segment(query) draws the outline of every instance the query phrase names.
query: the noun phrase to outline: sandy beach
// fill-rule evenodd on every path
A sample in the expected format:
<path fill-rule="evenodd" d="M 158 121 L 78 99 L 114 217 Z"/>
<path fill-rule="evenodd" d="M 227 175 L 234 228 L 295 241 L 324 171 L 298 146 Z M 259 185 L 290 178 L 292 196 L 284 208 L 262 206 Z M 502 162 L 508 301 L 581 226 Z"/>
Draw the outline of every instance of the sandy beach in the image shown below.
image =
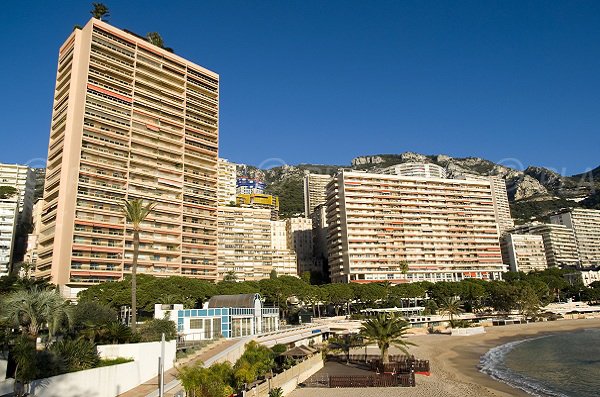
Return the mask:
<path fill-rule="evenodd" d="M 469 336 L 431 335 L 413 336 L 409 339 L 418 345 L 409 350 L 418 358 L 431 360 L 431 376 L 417 375 L 417 386 L 413 388 L 313 389 L 298 389 L 291 393 L 291 397 L 338 397 L 358 396 L 362 397 L 389 396 L 454 396 L 458 397 L 471 396 L 475 397 L 482 396 L 508 397 L 513 396 L 529 396 L 524 392 L 502 383 L 479 371 L 477 367 L 481 356 L 494 347 L 508 342 L 542 335 L 588 328 L 600 328 L 600 319 L 579 319 L 493 327 L 488 327 L 485 334 Z"/>

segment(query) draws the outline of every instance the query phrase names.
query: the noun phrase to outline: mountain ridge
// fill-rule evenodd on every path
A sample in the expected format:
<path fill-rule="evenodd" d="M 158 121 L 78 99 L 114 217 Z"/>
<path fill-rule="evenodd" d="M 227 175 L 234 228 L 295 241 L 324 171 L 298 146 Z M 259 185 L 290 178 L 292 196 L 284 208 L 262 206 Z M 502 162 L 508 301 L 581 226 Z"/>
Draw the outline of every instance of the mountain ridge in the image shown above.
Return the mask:
<path fill-rule="evenodd" d="M 454 157 L 442 154 L 426 155 L 413 152 L 406 152 L 398 154 L 379 154 L 358 156 L 352 159 L 349 165 L 306 164 L 286 165 L 265 169 L 238 163 L 238 174 L 262 180 L 267 184 L 267 193 L 280 196 L 280 212 L 284 217 L 299 215 L 303 213 L 303 191 L 302 180 L 305 170 L 313 173 L 333 175 L 341 169 L 350 170 L 360 170 L 376 172 L 382 168 L 393 165 L 412 161 L 432 163 L 444 167 L 450 178 L 466 174 L 484 176 L 498 175 L 505 180 L 513 215 L 517 223 L 523 223 L 533 219 L 545 221 L 551 212 L 567 206 L 594 208 L 600 208 L 600 166 L 590 171 L 570 176 L 565 176 L 547 168 L 532 165 L 520 170 L 479 157 Z"/>

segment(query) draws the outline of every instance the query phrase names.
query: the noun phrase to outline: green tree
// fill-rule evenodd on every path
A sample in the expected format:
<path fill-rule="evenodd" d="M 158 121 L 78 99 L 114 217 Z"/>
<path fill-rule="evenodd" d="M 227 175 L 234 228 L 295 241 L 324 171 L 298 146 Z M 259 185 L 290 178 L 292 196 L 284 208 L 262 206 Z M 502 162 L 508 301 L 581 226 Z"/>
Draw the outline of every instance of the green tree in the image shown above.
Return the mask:
<path fill-rule="evenodd" d="M 449 297 L 442 300 L 442 301 L 439 307 L 440 314 L 449 316 L 450 323 L 452 328 L 454 325 L 454 316 L 460 315 L 464 311 L 461 307 L 462 302 L 458 299 L 454 297 Z"/>
<path fill-rule="evenodd" d="M 349 356 L 352 349 L 363 345 L 363 338 L 357 334 L 350 333 L 337 336 L 328 339 L 328 345 L 331 350 L 341 352 L 345 355 L 346 359 L 346 363 L 349 363 Z"/>
<path fill-rule="evenodd" d="M 223 277 L 223 281 L 228 282 L 234 282 L 238 280 L 238 278 L 235 272 L 236 271 L 231 270 L 229 271 L 227 271 Z"/>
<path fill-rule="evenodd" d="M 535 319 L 540 310 L 540 300 L 535 292 L 532 287 L 526 285 L 519 289 L 518 296 L 516 300 L 517 308 L 520 314 L 526 318 L 530 318 Z"/>
<path fill-rule="evenodd" d="M 81 338 L 79 339 L 66 339 L 56 342 L 49 348 L 53 352 L 64 361 L 65 366 L 68 371 L 76 371 L 93 368 L 99 363 L 100 358 L 94 343 L 86 339 Z"/>
<path fill-rule="evenodd" d="M 276 387 L 278 388 L 271 389 L 269 392 L 268 397 L 284 397 L 283 390 L 281 387 Z"/>
<path fill-rule="evenodd" d="M 156 341 L 160 341 L 163 333 L 165 334 L 165 340 L 174 340 L 177 336 L 177 331 L 175 323 L 169 319 L 151 319 L 141 324 L 139 329 L 139 333 L 142 341 L 149 342 Z"/>
<path fill-rule="evenodd" d="M 72 316 L 74 328 L 82 328 L 91 323 L 92 324 L 106 325 L 111 323 L 117 321 L 117 314 L 115 310 L 109 306 L 95 301 L 82 301 L 73 307 L 73 316 Z"/>
<path fill-rule="evenodd" d="M 204 368 L 202 362 L 196 362 L 195 365 L 179 367 L 177 377 L 180 379 L 188 397 L 228 397 L 233 394 L 233 390 L 227 382 L 231 372 L 231 368 L 228 363 L 218 364 L 214 364 L 208 368 Z"/>
<path fill-rule="evenodd" d="M 173 49 L 169 47 L 165 47 L 164 41 L 161 35 L 157 32 L 151 32 L 147 33 L 146 38 L 150 43 L 167 51 L 172 52 L 173 52 Z"/>
<path fill-rule="evenodd" d="M 394 345 L 404 353 L 408 355 L 408 346 L 415 346 L 412 342 L 405 340 L 406 332 L 410 327 L 409 323 L 396 314 L 381 314 L 369 319 L 362 324 L 360 334 L 367 343 L 376 342 L 379 348 L 382 362 L 389 363 L 389 348 Z"/>
<path fill-rule="evenodd" d="M 70 325 L 72 322 L 72 308 L 61 296 L 57 291 L 40 289 L 35 287 L 30 290 L 22 290 L 11 293 L 3 299 L 3 316 L 5 320 L 16 327 L 20 327 L 23 333 L 33 339 L 37 337 L 42 328 L 47 327 L 51 337 L 65 321 Z"/>
<path fill-rule="evenodd" d="M 347 284 L 336 283 L 334 284 L 327 284 L 320 287 L 325 290 L 328 302 L 332 304 L 334 307 L 336 315 L 339 315 L 340 309 L 346 305 L 349 306 L 349 302 L 353 296 L 352 288 Z"/>
<path fill-rule="evenodd" d="M 131 327 L 133 332 L 136 333 L 137 321 L 137 306 L 136 297 L 137 287 L 136 282 L 137 264 L 139 252 L 140 236 L 141 225 L 156 205 L 155 201 L 145 204 L 142 199 L 133 199 L 131 200 L 125 200 L 122 207 L 122 211 L 125 216 L 127 222 L 132 223 L 133 233 L 133 256 L 131 270 Z"/>
<path fill-rule="evenodd" d="M 252 383 L 258 378 L 264 376 L 275 368 L 275 353 L 270 349 L 261 345 L 255 341 L 251 341 L 246 344 L 244 352 L 233 368 L 238 387 L 245 383 Z"/>
<path fill-rule="evenodd" d="M 103 3 L 93 2 L 92 5 L 93 9 L 89 12 L 94 18 L 105 21 L 108 21 L 108 17 L 110 16 L 108 7 L 104 4 Z"/>
<path fill-rule="evenodd" d="M 35 341 L 25 335 L 22 335 L 16 339 L 12 352 L 16 365 L 14 379 L 22 384 L 26 384 L 30 381 L 36 378 L 36 352 Z M 17 386 L 15 383 L 15 394 L 19 396 L 23 394 L 17 391 Z"/>
<path fill-rule="evenodd" d="M 4 200 L 10 198 L 16 194 L 18 193 L 18 191 L 15 187 L 11 186 L 0 186 L 0 200 Z"/>

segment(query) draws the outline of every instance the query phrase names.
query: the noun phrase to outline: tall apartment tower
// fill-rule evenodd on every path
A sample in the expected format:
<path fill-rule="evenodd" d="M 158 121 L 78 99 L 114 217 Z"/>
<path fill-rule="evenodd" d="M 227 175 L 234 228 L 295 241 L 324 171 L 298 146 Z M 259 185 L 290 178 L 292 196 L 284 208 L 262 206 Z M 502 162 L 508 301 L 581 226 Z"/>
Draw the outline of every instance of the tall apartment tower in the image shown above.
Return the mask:
<path fill-rule="evenodd" d="M 465 180 L 424 178 L 342 171 L 327 186 L 328 261 L 332 282 L 366 282 L 459 281 L 466 278 L 499 279 L 506 267 L 502 261 L 491 182 L 487 180 Z"/>
<path fill-rule="evenodd" d="M 217 189 L 218 205 L 235 205 L 236 201 L 236 164 L 230 162 L 225 159 L 219 158 L 218 163 L 218 185 Z"/>
<path fill-rule="evenodd" d="M 551 223 L 562 225 L 573 230 L 579 256 L 580 263 L 583 268 L 600 266 L 600 210 L 596 210 L 577 208 L 571 208 L 559 212 L 550 216 Z"/>
<path fill-rule="evenodd" d="M 0 276 L 7 275 L 11 270 L 12 263 L 22 262 L 25 252 L 28 229 L 31 224 L 33 201 L 35 186 L 35 176 L 32 169 L 25 165 L 7 164 L 0 164 L 0 186 L 8 186 L 16 189 L 16 193 L 13 195 L 0 200 L 1 207 L 0 214 Z"/>
<path fill-rule="evenodd" d="M 304 177 L 304 197 L 305 217 L 309 218 L 317 206 L 326 203 L 326 186 L 332 178 L 330 175 L 318 174 L 312 174 L 306 171 Z"/>
<path fill-rule="evenodd" d="M 530 234 L 523 234 L 507 233 L 501 237 L 501 244 L 502 256 L 505 264 L 508 265 L 511 271 L 518 271 L 528 273 L 532 271 L 540 271 L 545 270 L 548 266 L 545 254 L 545 249 L 542 236 Z"/>
<path fill-rule="evenodd" d="M 540 235 L 543 240 L 548 267 L 575 267 L 579 266 L 580 261 L 574 234 L 572 230 L 564 225 L 537 223 L 531 223 L 520 225 L 508 231 L 510 233 Z"/>
<path fill-rule="evenodd" d="M 499 233 L 501 234 L 515 226 L 511 215 L 505 180 L 497 176 L 490 176 L 489 179 L 492 189 L 492 194 L 494 206 L 494 210 L 498 221 Z"/>
<path fill-rule="evenodd" d="M 44 191 L 44 199 L 36 276 L 48 279 L 59 286 L 66 297 L 73 297 L 81 289 L 100 282 L 118 280 L 129 272 L 133 253 L 131 225 L 127 225 L 120 209 L 123 200 L 138 199 L 157 202 L 157 206 L 142 225 L 138 272 L 162 276 L 179 275 L 214 280 L 217 275 L 217 185 L 219 78 L 217 74 L 156 46 L 139 37 L 92 18 L 82 29 L 76 29 L 60 47 Z"/>

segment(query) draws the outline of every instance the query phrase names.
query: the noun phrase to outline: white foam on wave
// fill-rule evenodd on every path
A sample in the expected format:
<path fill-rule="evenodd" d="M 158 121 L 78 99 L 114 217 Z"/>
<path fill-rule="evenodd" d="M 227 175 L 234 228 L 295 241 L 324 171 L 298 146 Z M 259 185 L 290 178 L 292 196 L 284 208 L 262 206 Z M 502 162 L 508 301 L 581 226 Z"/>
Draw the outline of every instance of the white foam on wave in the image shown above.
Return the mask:
<path fill-rule="evenodd" d="M 481 357 L 479 366 L 478 367 L 480 371 L 489 375 L 493 378 L 506 384 L 512 387 L 520 389 L 531 395 L 541 397 L 569 397 L 567 395 L 550 390 L 544 385 L 513 371 L 505 365 L 505 358 L 507 354 L 520 344 L 534 340 L 544 338 L 550 335 L 510 342 L 493 348 Z"/>

